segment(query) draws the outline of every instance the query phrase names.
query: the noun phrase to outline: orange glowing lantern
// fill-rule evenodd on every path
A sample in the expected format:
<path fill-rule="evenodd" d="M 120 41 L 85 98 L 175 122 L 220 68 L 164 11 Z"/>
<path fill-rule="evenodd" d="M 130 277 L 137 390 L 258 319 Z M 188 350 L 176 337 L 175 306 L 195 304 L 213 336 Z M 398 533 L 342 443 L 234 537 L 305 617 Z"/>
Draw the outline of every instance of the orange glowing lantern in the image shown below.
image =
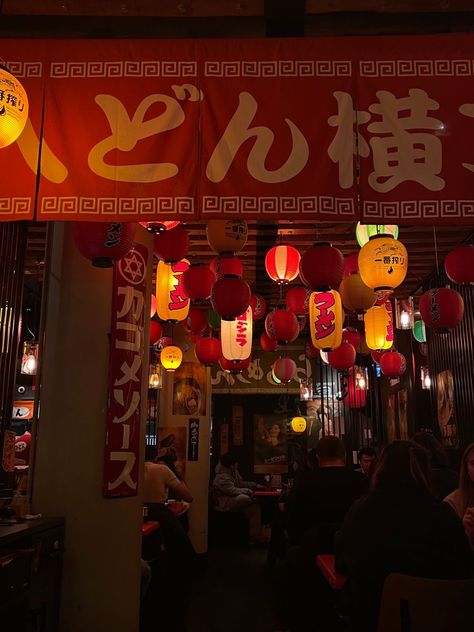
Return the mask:
<path fill-rule="evenodd" d="M 252 345 L 252 309 L 250 305 L 245 312 L 232 321 L 221 320 L 221 340 L 222 354 L 225 359 L 232 360 L 245 360 L 250 356 Z"/>
<path fill-rule="evenodd" d="M 0 148 L 5 147 L 15 142 L 21 134 L 27 122 L 29 106 L 26 91 L 20 82 L 4 67 L 0 65 L 0 93 L 2 94 L 0 124 Z"/>
<path fill-rule="evenodd" d="M 402 243 L 390 236 L 377 236 L 369 240 L 360 250 L 358 259 L 359 271 L 362 280 L 366 286 L 377 291 L 391 292 L 402 283 L 406 276 L 408 263 L 408 254 L 406 248 Z"/>
<path fill-rule="evenodd" d="M 210 245 L 213 250 L 218 253 L 237 253 L 243 248 L 247 240 L 248 232 L 247 223 L 243 220 L 224 220 L 216 219 L 208 221 L 206 229 L 207 238 Z"/>
<path fill-rule="evenodd" d="M 364 316 L 366 345 L 373 350 L 386 350 L 392 347 L 393 341 L 393 329 L 392 312 L 388 310 L 386 304 L 374 306 L 368 310 Z"/>
<path fill-rule="evenodd" d="M 344 308 L 351 312 L 362 313 L 374 305 L 376 298 L 375 292 L 370 288 L 365 285 L 361 278 L 360 274 L 354 273 L 344 278 L 339 286 L 339 290 Z"/>
<path fill-rule="evenodd" d="M 175 371 L 181 364 L 183 355 L 181 349 L 175 345 L 171 345 L 165 347 L 161 352 L 160 359 L 162 366 L 168 371 Z"/>
<path fill-rule="evenodd" d="M 186 295 L 182 287 L 182 276 L 189 266 L 189 261 L 184 259 L 175 263 L 166 263 L 160 260 L 157 267 L 156 282 L 156 289 L 157 311 L 159 319 L 170 322 L 175 322 L 185 320 L 188 316 L 190 304 L 190 300 Z"/>
<path fill-rule="evenodd" d="M 324 292 L 312 292 L 310 296 L 310 324 L 311 340 L 314 347 L 320 350 L 328 351 L 335 348 L 339 347 L 342 341 L 342 335 L 343 313 L 341 299 L 339 293 L 334 290 Z"/>

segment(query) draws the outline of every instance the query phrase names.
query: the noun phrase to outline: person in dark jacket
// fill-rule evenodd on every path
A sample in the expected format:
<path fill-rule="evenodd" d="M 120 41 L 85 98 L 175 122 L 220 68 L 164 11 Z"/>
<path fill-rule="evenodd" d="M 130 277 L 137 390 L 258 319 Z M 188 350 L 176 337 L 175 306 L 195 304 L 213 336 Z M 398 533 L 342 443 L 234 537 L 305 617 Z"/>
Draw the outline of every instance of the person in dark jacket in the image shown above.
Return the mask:
<path fill-rule="evenodd" d="M 429 454 L 417 444 L 407 441 L 396 441 L 386 447 L 383 451 L 374 474 L 369 494 L 355 503 L 349 512 L 337 537 L 336 550 L 336 568 L 349 576 L 346 586 L 352 607 L 353 630 L 371 632 L 376 630 L 379 606 L 385 578 L 392 572 L 432 578 L 465 578 L 471 574 L 471 566 L 468 543 L 460 522 L 449 507 L 435 499 L 430 488 Z"/>
<path fill-rule="evenodd" d="M 448 495 L 456 489 L 458 481 L 457 473 L 449 468 L 447 455 L 444 447 L 431 433 L 425 432 L 418 432 L 411 438 L 414 442 L 420 445 L 428 451 L 430 455 L 430 464 L 431 468 L 430 475 L 430 480 L 433 491 L 438 500 L 442 500 Z"/>

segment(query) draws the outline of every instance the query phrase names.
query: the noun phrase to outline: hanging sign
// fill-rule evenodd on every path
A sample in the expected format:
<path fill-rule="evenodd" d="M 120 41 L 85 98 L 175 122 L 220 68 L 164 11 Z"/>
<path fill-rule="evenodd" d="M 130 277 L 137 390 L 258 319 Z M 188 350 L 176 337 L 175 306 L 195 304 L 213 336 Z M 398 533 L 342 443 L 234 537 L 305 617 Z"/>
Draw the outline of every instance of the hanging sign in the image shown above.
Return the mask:
<path fill-rule="evenodd" d="M 199 418 L 194 418 L 190 417 L 189 420 L 188 438 L 187 461 L 198 461 L 199 449 Z"/>

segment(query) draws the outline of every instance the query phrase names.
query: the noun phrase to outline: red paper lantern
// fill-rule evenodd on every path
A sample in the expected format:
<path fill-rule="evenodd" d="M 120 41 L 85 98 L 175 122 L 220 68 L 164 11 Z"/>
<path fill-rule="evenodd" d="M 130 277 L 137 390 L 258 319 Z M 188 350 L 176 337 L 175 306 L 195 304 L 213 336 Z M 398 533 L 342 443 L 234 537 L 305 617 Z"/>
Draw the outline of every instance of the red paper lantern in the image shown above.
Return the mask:
<path fill-rule="evenodd" d="M 189 249 L 189 236 L 186 230 L 180 225 L 172 229 L 154 235 L 154 252 L 157 257 L 164 262 L 171 263 L 179 261 L 185 258 Z"/>
<path fill-rule="evenodd" d="M 275 375 L 282 383 L 287 384 L 295 377 L 297 369 L 296 363 L 291 358 L 285 357 L 281 357 L 277 360 L 276 360 L 273 366 L 273 371 Z"/>
<path fill-rule="evenodd" d="M 343 276 L 344 278 L 353 274 L 358 274 L 358 253 L 352 253 L 345 257 L 344 262 L 344 267 Z"/>
<path fill-rule="evenodd" d="M 292 311 L 297 315 L 308 314 L 309 312 L 309 302 L 310 292 L 303 286 L 293 286 L 287 290 L 285 299 L 288 309 Z"/>
<path fill-rule="evenodd" d="M 452 282 L 462 285 L 470 285 L 474 284 L 474 246 L 471 244 L 462 244 L 453 249 L 445 258 L 444 266 L 447 275 Z"/>
<path fill-rule="evenodd" d="M 265 330 L 269 337 L 281 343 L 286 343 L 293 342 L 298 337 L 299 331 L 299 324 L 296 316 L 291 310 L 275 309 L 266 316 L 265 323 Z"/>
<path fill-rule="evenodd" d="M 265 260 L 265 266 L 267 273 L 273 281 L 281 284 L 285 284 L 295 279 L 298 275 L 300 256 L 299 252 L 293 247 L 288 245 L 280 244 L 270 249 L 266 255 Z"/>
<path fill-rule="evenodd" d="M 269 337 L 267 333 L 265 331 L 261 333 L 260 338 L 260 345 L 263 351 L 275 351 L 278 345 L 277 341 Z"/>
<path fill-rule="evenodd" d="M 206 300 L 210 296 L 212 287 L 216 280 L 216 275 L 210 268 L 202 264 L 193 264 L 183 273 L 181 281 L 183 289 L 185 293 L 190 299 L 197 300 Z"/>
<path fill-rule="evenodd" d="M 362 408 L 366 405 L 366 390 L 358 388 L 354 385 L 352 375 L 349 381 L 349 385 L 348 392 L 343 399 L 344 406 L 357 409 Z"/>
<path fill-rule="evenodd" d="M 253 320 L 258 320 L 262 318 L 265 314 L 266 310 L 266 302 L 263 296 L 256 294 L 252 294 L 250 300 L 250 305 L 252 309 L 253 316 Z"/>
<path fill-rule="evenodd" d="M 124 257 L 130 250 L 134 243 L 136 224 L 132 223 L 90 222 L 74 222 L 72 229 L 73 238 L 78 249 L 83 256 L 92 261 L 93 266 L 103 268 L 112 267 L 114 263 Z"/>
<path fill-rule="evenodd" d="M 153 233 L 157 233 L 172 229 L 180 224 L 179 219 L 174 221 L 159 221 L 139 222 L 140 225 L 144 227 L 148 231 Z"/>
<path fill-rule="evenodd" d="M 201 333 L 207 325 L 207 312 L 202 309 L 194 306 L 190 308 L 190 309 L 187 317 L 184 322 L 186 329 L 192 334 L 201 334 Z"/>
<path fill-rule="evenodd" d="M 221 278 L 225 275 L 233 275 L 242 277 L 243 273 L 243 265 L 239 257 L 231 254 L 222 254 L 213 258 L 210 264 L 210 269 L 214 272 L 217 279 Z"/>
<path fill-rule="evenodd" d="M 383 354 L 387 352 L 384 350 L 372 350 L 370 356 L 371 354 L 372 359 L 376 364 L 380 364 L 380 360 Z"/>
<path fill-rule="evenodd" d="M 218 362 L 221 357 L 221 345 L 219 339 L 212 337 L 199 337 L 195 343 L 195 354 L 198 361 L 206 366 L 210 366 Z"/>
<path fill-rule="evenodd" d="M 344 258 L 340 250 L 334 247 L 329 242 L 321 242 L 313 245 L 309 250 L 307 250 L 301 258 L 300 265 L 300 276 L 306 286 L 314 290 L 324 291 L 333 288 L 338 287 L 343 277 L 344 263 Z"/>
<path fill-rule="evenodd" d="M 448 333 L 449 329 L 456 327 L 461 322 L 464 312 L 464 302 L 462 296 L 456 291 L 450 288 L 433 288 L 424 293 L 420 298 L 419 307 L 422 318 L 426 325 L 434 329 L 440 333 Z"/>
<path fill-rule="evenodd" d="M 316 348 L 312 345 L 311 341 L 307 341 L 305 348 L 305 354 L 308 359 L 315 359 L 319 357 L 320 357 L 320 350 Z"/>
<path fill-rule="evenodd" d="M 222 369 L 232 374 L 236 374 L 240 373 L 246 369 L 247 369 L 250 363 L 250 357 L 244 360 L 236 361 L 232 360 L 228 360 L 222 357 L 220 358 L 219 363 Z"/>
<path fill-rule="evenodd" d="M 251 293 L 249 285 L 239 277 L 232 275 L 225 275 L 214 283 L 211 293 L 211 303 L 214 310 L 220 315 L 223 320 L 233 320 L 238 316 L 244 313 L 249 306 Z"/>
<path fill-rule="evenodd" d="M 157 343 L 162 336 L 163 332 L 162 324 L 155 320 L 151 320 L 149 330 L 149 342 L 151 346 Z"/>
<path fill-rule="evenodd" d="M 406 370 L 406 360 L 404 355 L 398 352 L 394 351 L 388 351 L 383 353 L 380 359 L 380 365 L 382 374 L 388 377 L 392 377 L 393 378 L 398 377 L 404 374 Z"/>
<path fill-rule="evenodd" d="M 347 342 L 343 342 L 340 346 L 328 353 L 328 361 L 331 367 L 339 371 L 347 370 L 354 365 L 356 358 L 356 351 L 353 345 Z"/>
<path fill-rule="evenodd" d="M 342 331 L 342 339 L 347 342 L 353 345 L 353 347 L 357 350 L 361 341 L 361 336 L 360 332 L 353 328 L 347 328 Z"/>

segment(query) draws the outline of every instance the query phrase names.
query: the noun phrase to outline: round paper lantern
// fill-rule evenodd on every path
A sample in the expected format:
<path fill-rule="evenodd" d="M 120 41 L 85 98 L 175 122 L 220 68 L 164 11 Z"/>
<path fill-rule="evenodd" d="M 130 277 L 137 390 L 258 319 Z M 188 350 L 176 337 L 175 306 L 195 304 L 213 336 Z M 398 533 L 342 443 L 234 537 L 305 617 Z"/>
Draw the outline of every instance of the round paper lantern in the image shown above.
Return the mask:
<path fill-rule="evenodd" d="M 273 370 L 275 375 L 282 383 L 286 384 L 290 382 L 295 376 L 297 371 L 297 367 L 295 362 L 291 358 L 285 357 L 281 357 L 277 360 L 276 360 L 273 366 Z"/>
<path fill-rule="evenodd" d="M 306 429 L 307 425 L 305 417 L 301 417 L 297 416 L 299 417 L 293 417 L 290 423 L 291 429 L 296 433 L 303 433 Z"/>
<path fill-rule="evenodd" d="M 0 107 L 0 148 L 4 148 L 13 143 L 19 138 L 26 124 L 28 117 L 29 106 L 27 94 L 22 84 L 4 67 L 0 66 L 0 93 L 2 96 Z"/>
<path fill-rule="evenodd" d="M 404 374 L 406 370 L 406 360 L 404 355 L 398 352 L 394 351 L 390 351 L 382 354 L 380 361 L 380 365 L 382 374 L 388 377 L 392 377 L 393 378 L 398 377 Z"/>
<path fill-rule="evenodd" d="M 361 336 L 360 332 L 353 328 L 345 328 L 342 333 L 342 337 L 343 341 L 349 342 L 357 350 L 361 340 Z"/>
<path fill-rule="evenodd" d="M 186 230 L 180 225 L 172 229 L 161 232 L 154 235 L 154 252 L 159 260 L 169 263 L 173 263 L 181 260 L 185 258 L 189 249 L 189 236 Z"/>
<path fill-rule="evenodd" d="M 221 357 L 219 364 L 223 370 L 232 374 L 236 374 L 240 373 L 246 369 L 247 369 L 250 363 L 250 358 L 245 359 L 240 361 L 232 361 L 225 358 Z"/>
<path fill-rule="evenodd" d="M 387 352 L 384 350 L 373 350 L 370 355 L 371 355 L 372 359 L 376 364 L 380 364 L 380 360 L 383 354 Z"/>
<path fill-rule="evenodd" d="M 265 319 L 265 329 L 269 338 L 281 343 L 286 343 L 293 342 L 298 337 L 299 331 L 299 324 L 296 316 L 291 310 L 275 309 L 268 314 Z"/>
<path fill-rule="evenodd" d="M 134 243 L 136 227 L 135 223 L 86 222 L 74 222 L 72 229 L 73 238 L 78 249 L 84 257 L 91 260 L 93 266 L 103 268 L 112 267 L 114 263 L 124 257 L 130 250 Z"/>
<path fill-rule="evenodd" d="M 280 244 L 270 249 L 267 253 L 265 259 L 265 266 L 267 273 L 272 280 L 281 284 L 285 284 L 295 279 L 298 275 L 300 259 L 300 253 L 293 247 L 288 245 Z"/>
<path fill-rule="evenodd" d="M 246 311 L 250 303 L 250 297 L 251 293 L 249 285 L 239 277 L 232 275 L 225 275 L 214 283 L 211 293 L 211 304 L 214 310 L 221 316 L 222 320 L 233 320 L 238 316 Z"/>
<path fill-rule="evenodd" d="M 439 333 L 448 333 L 449 329 L 456 327 L 461 322 L 464 312 L 464 302 L 462 296 L 456 291 L 450 288 L 433 288 L 424 293 L 420 298 L 419 305 L 421 316 L 426 325 L 434 329 Z"/>
<path fill-rule="evenodd" d="M 214 257 L 210 264 L 210 269 L 214 272 L 217 279 L 219 279 L 225 275 L 229 274 L 241 277 L 243 276 L 243 265 L 239 257 L 231 254 L 222 254 Z"/>
<path fill-rule="evenodd" d="M 182 286 L 185 293 L 190 299 L 197 300 L 205 300 L 209 298 L 213 284 L 216 280 L 216 276 L 210 268 L 202 264 L 193 264 L 183 273 L 182 280 Z"/>
<path fill-rule="evenodd" d="M 347 342 L 342 342 L 342 344 L 328 353 L 328 360 L 331 367 L 339 371 L 347 370 L 354 365 L 356 358 L 356 351 L 353 345 Z"/>
<path fill-rule="evenodd" d="M 250 305 L 252 309 L 253 316 L 253 320 L 258 320 L 262 318 L 265 314 L 266 310 L 266 302 L 263 296 L 256 294 L 252 293 L 250 300 Z"/>
<path fill-rule="evenodd" d="M 343 277 L 344 263 L 344 258 L 340 250 L 334 247 L 329 242 L 321 242 L 315 244 L 302 255 L 300 263 L 300 276 L 304 284 L 311 289 L 323 291 L 330 289 L 334 287 L 338 287 Z"/>
<path fill-rule="evenodd" d="M 351 253 L 344 258 L 344 267 L 343 276 L 344 278 L 352 274 L 358 274 L 358 253 Z"/>
<path fill-rule="evenodd" d="M 374 305 L 376 298 L 375 292 L 364 284 L 359 273 L 355 273 L 343 279 L 339 287 L 339 290 L 344 308 L 351 312 L 354 312 L 358 314 L 362 313 Z"/>
<path fill-rule="evenodd" d="M 224 220 L 217 219 L 208 221 L 206 229 L 207 238 L 210 246 L 216 253 L 236 253 L 240 251 L 246 243 L 248 234 L 248 228 L 245 220 Z"/>
<path fill-rule="evenodd" d="M 265 331 L 261 333 L 260 338 L 260 345 L 263 351 L 273 351 L 277 348 L 278 344 L 277 340 L 275 340 L 269 337 L 267 333 Z"/>
<path fill-rule="evenodd" d="M 186 329 L 192 334 L 201 334 L 201 333 L 207 325 L 207 312 L 202 309 L 194 306 L 190 308 L 188 314 L 184 322 Z"/>
<path fill-rule="evenodd" d="M 221 324 L 221 331 L 220 335 L 222 351 L 222 355 L 225 359 L 232 360 L 244 360 L 250 356 L 252 347 L 252 334 L 253 330 L 252 317 L 252 310 L 250 305 L 245 312 L 232 321 L 227 321 L 223 320 Z"/>
<path fill-rule="evenodd" d="M 156 297 L 153 293 L 151 296 L 150 313 L 150 318 L 153 318 L 157 311 Z"/>
<path fill-rule="evenodd" d="M 384 235 L 389 235 L 398 240 L 399 230 L 397 225 L 374 225 L 362 224 L 359 222 L 356 228 L 356 238 L 358 243 L 361 248 L 373 237 Z"/>
<path fill-rule="evenodd" d="M 195 347 L 195 354 L 198 361 L 206 366 L 211 366 L 219 361 L 221 357 L 221 343 L 217 338 L 211 337 L 200 337 L 196 340 Z"/>
<path fill-rule="evenodd" d="M 155 345 L 162 336 L 163 332 L 162 324 L 155 320 L 151 320 L 149 330 L 149 340 L 150 346 Z"/>
<path fill-rule="evenodd" d="M 156 221 L 140 222 L 138 223 L 148 231 L 152 233 L 157 233 L 162 232 L 166 230 L 170 230 L 180 224 L 180 220 L 174 221 Z"/>
<path fill-rule="evenodd" d="M 453 282 L 460 285 L 470 285 L 474 284 L 474 246 L 471 244 L 462 244 L 453 249 L 445 258 L 444 265 L 447 276 Z"/>
<path fill-rule="evenodd" d="M 168 371 L 175 371 L 181 364 L 183 355 L 181 349 L 175 345 L 171 345 L 165 347 L 161 352 L 160 359 L 162 366 Z"/>
<path fill-rule="evenodd" d="M 209 308 L 208 313 L 207 320 L 208 318 L 208 323 L 211 329 L 216 330 L 220 329 L 221 323 L 221 319 L 219 315 L 216 311 L 211 308 Z"/>
<path fill-rule="evenodd" d="M 308 314 L 309 310 L 309 301 L 310 293 L 305 286 L 294 286 L 289 288 L 286 294 L 285 301 L 287 306 L 289 310 L 293 311 L 296 315 Z"/>
<path fill-rule="evenodd" d="M 156 288 L 157 310 L 158 315 L 161 320 L 171 322 L 178 322 L 186 319 L 189 312 L 190 302 L 189 298 L 186 296 L 182 287 L 182 276 L 189 266 L 189 262 L 185 259 L 174 263 L 166 263 L 163 261 L 158 261 L 156 277 Z"/>
<path fill-rule="evenodd" d="M 349 386 L 347 395 L 343 398 L 343 402 L 344 406 L 352 409 L 356 409 L 363 408 L 366 404 L 366 390 L 358 388 L 353 384 L 353 379 L 351 378 L 349 382 Z"/>
<path fill-rule="evenodd" d="M 325 292 L 313 292 L 310 296 L 310 327 L 311 339 L 313 346 L 321 350 L 327 351 L 339 347 L 342 341 L 342 326 L 344 318 L 340 296 L 336 290 Z"/>
<path fill-rule="evenodd" d="M 384 304 L 379 306 L 375 306 L 369 309 L 364 316 L 365 332 L 366 342 L 368 347 L 373 350 L 385 350 L 390 348 L 393 343 L 393 325 L 391 313 L 387 309 Z"/>
<path fill-rule="evenodd" d="M 364 284 L 368 287 L 377 291 L 392 292 L 394 288 L 401 284 L 405 278 L 407 272 L 408 260 L 408 254 L 404 245 L 400 242 L 392 237 L 376 237 L 369 240 L 360 250 L 358 259 L 360 276 Z"/>
<path fill-rule="evenodd" d="M 425 343 L 426 341 L 426 329 L 425 324 L 422 319 L 417 321 L 415 321 L 412 332 L 415 339 L 416 340 L 421 343 Z"/>

